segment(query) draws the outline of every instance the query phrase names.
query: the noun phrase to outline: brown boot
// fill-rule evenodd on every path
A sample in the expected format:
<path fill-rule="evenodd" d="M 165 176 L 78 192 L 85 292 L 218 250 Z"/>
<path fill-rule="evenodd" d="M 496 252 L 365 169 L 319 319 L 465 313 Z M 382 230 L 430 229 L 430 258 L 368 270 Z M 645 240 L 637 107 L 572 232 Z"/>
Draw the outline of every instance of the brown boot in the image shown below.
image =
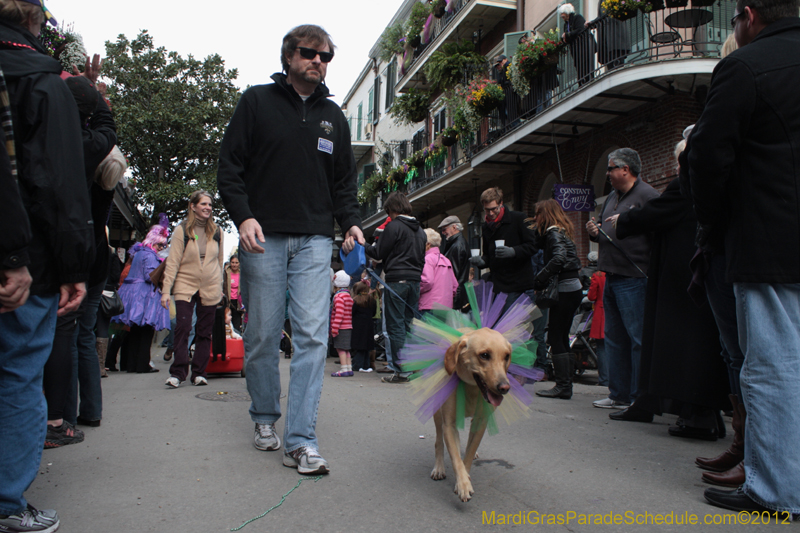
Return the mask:
<path fill-rule="evenodd" d="M 109 377 L 105 367 L 105 362 L 106 358 L 109 339 L 107 338 L 96 338 L 96 349 L 98 357 L 100 369 L 101 378 Z"/>
<path fill-rule="evenodd" d="M 700 457 L 696 458 L 696 465 L 701 468 L 714 472 L 721 472 L 726 473 L 743 461 L 744 455 L 744 427 L 746 416 L 745 405 L 734 395 L 729 396 L 733 408 L 732 427 L 734 431 L 733 441 L 729 449 L 716 457 L 712 458 L 708 458 Z"/>
<path fill-rule="evenodd" d="M 703 481 L 714 485 L 737 488 L 745 483 L 745 474 L 744 465 L 743 461 L 731 469 L 725 472 L 720 473 L 706 472 L 702 474 Z"/>

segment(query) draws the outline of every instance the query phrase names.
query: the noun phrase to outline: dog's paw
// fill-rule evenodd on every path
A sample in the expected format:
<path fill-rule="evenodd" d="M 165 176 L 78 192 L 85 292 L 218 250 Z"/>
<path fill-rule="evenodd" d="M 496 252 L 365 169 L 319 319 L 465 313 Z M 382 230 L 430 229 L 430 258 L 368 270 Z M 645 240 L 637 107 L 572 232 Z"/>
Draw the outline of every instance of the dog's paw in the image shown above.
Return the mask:
<path fill-rule="evenodd" d="M 476 451 L 474 458 L 476 460 L 480 459 L 479 458 L 479 455 Z"/>
<path fill-rule="evenodd" d="M 433 469 L 431 473 L 431 478 L 434 480 L 441 480 L 446 478 L 446 475 L 444 466 L 442 466 L 436 465 Z"/>
<path fill-rule="evenodd" d="M 470 500 L 472 495 L 474 491 L 470 481 L 466 480 L 457 482 L 455 486 L 454 491 L 458 495 L 462 502 L 466 502 Z"/>

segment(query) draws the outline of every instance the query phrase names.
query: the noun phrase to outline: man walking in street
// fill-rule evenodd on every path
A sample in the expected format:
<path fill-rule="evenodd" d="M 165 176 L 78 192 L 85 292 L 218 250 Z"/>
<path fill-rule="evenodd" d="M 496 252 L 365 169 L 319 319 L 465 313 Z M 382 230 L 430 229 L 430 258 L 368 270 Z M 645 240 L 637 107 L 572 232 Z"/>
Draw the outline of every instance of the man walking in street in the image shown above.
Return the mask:
<path fill-rule="evenodd" d="M 648 235 L 631 236 L 619 241 L 616 236 L 616 219 L 620 213 L 644 205 L 649 199 L 659 196 L 658 192 L 640 178 L 641 162 L 638 152 L 629 148 L 622 148 L 609 153 L 607 175 L 613 189 L 607 198 L 600 213 L 599 222 L 592 219 L 585 225 L 591 240 L 599 243 L 598 269 L 606 273 L 607 279 L 603 299 L 605 315 L 605 341 L 606 357 L 609 364 L 609 397 L 592 403 L 599 408 L 625 408 L 639 396 L 639 374 L 644 308 L 651 240 Z"/>
<path fill-rule="evenodd" d="M 329 473 L 328 463 L 320 456 L 315 428 L 322 384 L 328 337 L 331 251 L 335 220 L 345 233 L 344 251 L 351 251 L 355 241 L 364 244 L 356 194 L 356 172 L 347 122 L 339 107 L 328 99 L 329 91 L 323 82 L 335 49 L 330 36 L 319 26 L 303 25 L 293 29 L 284 37 L 281 52 L 283 72 L 272 75 L 273 84 L 253 86 L 243 93 L 225 134 L 220 151 L 218 182 L 221 197 L 240 234 L 240 293 L 248 314 L 248 328 L 245 338 L 247 388 L 252 400 L 250 415 L 255 424 L 254 446 L 261 451 L 279 450 L 281 443 L 274 426 L 280 415 L 279 347 L 287 286 L 289 293 L 288 314 L 293 327 L 294 355 L 292 359 L 284 434 L 285 450 L 282 464 L 304 474 Z"/>
<path fill-rule="evenodd" d="M 507 297 L 503 311 L 507 310 L 524 292 L 534 302 L 534 274 L 531 258 L 536 251 L 534 230 L 530 229 L 524 213 L 508 210 L 503 204 L 503 191 L 498 187 L 492 187 L 482 193 L 480 199 L 485 215 L 485 221 L 482 228 L 483 256 L 471 257 L 470 262 L 477 268 L 490 268 L 494 294 L 505 293 Z"/>
<path fill-rule="evenodd" d="M 448 216 L 443 219 L 438 228 L 446 239 L 442 252 L 451 263 L 455 277 L 458 283 L 458 289 L 453 304 L 454 309 L 461 310 L 467 303 L 467 297 L 464 285 L 469 281 L 470 257 L 470 253 L 468 245 L 463 235 L 463 226 L 457 216 Z"/>
<path fill-rule="evenodd" d="M 800 24 L 798 0 L 738 0 L 732 22 L 739 49 L 720 61 L 714 69 L 706 106 L 689 139 L 689 175 L 696 214 L 701 227 L 700 236 L 716 233 L 724 234 L 727 281 L 734 283 L 740 346 L 745 355 L 739 382 L 747 415 L 744 430 L 744 484 L 734 491 L 708 488 L 704 495 L 712 505 L 741 512 L 767 512 L 781 523 L 800 513 L 800 447 L 796 446 L 800 433 L 800 280 L 800 126 L 800 92 Z"/>

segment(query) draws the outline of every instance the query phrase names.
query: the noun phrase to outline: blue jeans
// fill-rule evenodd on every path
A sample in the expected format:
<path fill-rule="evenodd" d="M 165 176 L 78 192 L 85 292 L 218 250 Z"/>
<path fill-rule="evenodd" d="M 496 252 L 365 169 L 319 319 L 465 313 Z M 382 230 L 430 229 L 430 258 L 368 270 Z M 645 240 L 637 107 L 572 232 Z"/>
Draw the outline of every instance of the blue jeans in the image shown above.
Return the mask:
<path fill-rule="evenodd" d="M 75 332 L 75 341 L 72 348 L 72 379 L 70 383 L 67 404 L 65 409 L 64 418 L 74 426 L 78 414 L 84 419 L 93 421 L 102 419 L 102 392 L 100 371 L 96 345 L 95 327 L 97 316 L 97 311 L 105 284 L 105 280 L 88 289 L 87 294 L 81 305 Z M 78 392 L 80 392 L 80 404 L 78 404 Z"/>
<path fill-rule="evenodd" d="M 391 346 L 393 357 L 389 367 L 396 372 L 401 372 L 396 360 L 405 343 L 406 335 L 409 331 L 414 314 L 411 308 L 417 310 L 420 292 L 420 281 L 406 281 L 404 282 L 386 282 L 386 286 L 395 292 L 396 296 L 386 289 L 384 293 L 386 326 Z"/>
<path fill-rule="evenodd" d="M 616 276 L 607 276 L 607 280 L 603 300 L 605 315 L 605 325 L 604 329 L 606 356 L 609 365 L 609 398 L 619 402 L 630 403 L 640 395 L 639 386 L 639 375 L 644 308 L 647 279 Z"/>
<path fill-rule="evenodd" d="M 743 490 L 753 500 L 770 509 L 800 514 L 800 446 L 796 445 L 800 437 L 800 321 L 800 284 L 734 283 L 739 333 L 739 343 L 745 355 L 740 377 L 742 396 L 746 409 L 744 466 L 746 477 Z"/>
<path fill-rule="evenodd" d="M 42 390 L 43 368 L 51 352 L 55 330 L 58 295 L 30 296 L 26 304 L 12 312 L 0 314 L 0 514 L 15 514 L 25 509 L 27 504 L 23 495 L 35 478 L 39 469 L 46 432 L 47 407 Z"/>
<path fill-rule="evenodd" d="M 725 281 L 726 262 L 724 255 L 717 254 L 712 257 L 709 263 L 709 270 L 706 276 L 705 283 L 707 297 L 720 333 L 721 354 L 728 370 L 730 390 L 741 399 L 742 395 L 740 381 L 740 373 L 745 358 L 739 343 L 739 336 L 736 309 L 736 297 L 734 293 L 733 284 Z"/>
<path fill-rule="evenodd" d="M 279 347 L 285 316 L 286 292 L 288 286 L 289 296 L 288 311 L 292 326 L 294 354 L 291 360 L 284 437 L 286 451 L 293 451 L 304 445 L 318 446 L 315 428 L 322 387 L 328 340 L 330 289 L 330 266 L 332 239 L 326 236 L 308 235 L 266 234 L 264 243 L 260 243 L 265 250 L 263 254 L 249 253 L 240 248 L 239 256 L 241 265 L 240 293 L 248 313 L 248 326 L 244 334 L 246 379 L 248 391 L 252 399 L 250 414 L 255 423 L 273 424 L 281 417 L 280 400 Z"/>

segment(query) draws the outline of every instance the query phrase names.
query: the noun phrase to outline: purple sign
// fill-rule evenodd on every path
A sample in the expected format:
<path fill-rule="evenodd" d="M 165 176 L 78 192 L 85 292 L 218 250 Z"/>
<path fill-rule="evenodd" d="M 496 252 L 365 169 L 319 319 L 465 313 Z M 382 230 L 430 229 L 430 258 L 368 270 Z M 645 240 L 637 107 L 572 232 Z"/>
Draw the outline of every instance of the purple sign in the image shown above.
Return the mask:
<path fill-rule="evenodd" d="M 594 187 L 590 185 L 554 184 L 554 197 L 559 203 L 564 211 L 570 212 L 583 211 L 592 212 L 595 208 L 595 198 Z"/>

